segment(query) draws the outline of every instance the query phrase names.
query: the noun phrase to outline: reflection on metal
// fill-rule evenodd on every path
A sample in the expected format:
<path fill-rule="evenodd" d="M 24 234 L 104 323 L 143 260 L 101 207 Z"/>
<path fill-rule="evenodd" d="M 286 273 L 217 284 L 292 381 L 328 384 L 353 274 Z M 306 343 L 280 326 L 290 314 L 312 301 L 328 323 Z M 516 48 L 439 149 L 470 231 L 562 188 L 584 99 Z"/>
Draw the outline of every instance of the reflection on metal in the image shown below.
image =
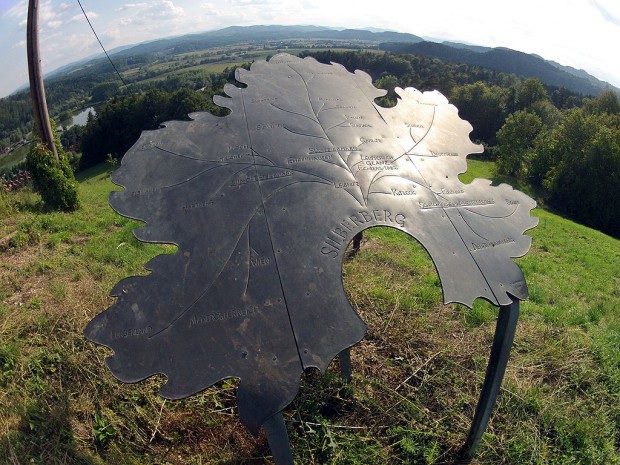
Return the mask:
<path fill-rule="evenodd" d="M 480 178 L 465 186 L 456 176 L 466 170 L 466 155 L 483 151 L 469 140 L 470 125 L 458 117 L 457 110 L 439 93 L 397 88 L 400 99 L 395 108 L 381 108 L 372 101 L 386 92 L 373 87 L 369 75 L 284 54 L 253 64 L 250 71 L 238 70 L 237 79 L 247 87 L 225 86 L 229 98 L 215 97 L 216 103 L 232 110 L 225 118 L 197 112 L 189 122 L 169 122 L 161 129 L 144 132 L 112 177 L 124 190 L 111 194 L 110 203 L 118 213 L 147 223 L 134 233 L 141 241 L 177 244 L 176 254 L 158 256 L 146 265 L 150 275 L 124 279 L 112 290 L 117 302 L 87 325 L 86 337 L 115 350 L 107 365 L 118 379 L 133 383 L 160 372 L 168 378 L 160 393 L 169 399 L 189 396 L 224 378 L 239 377 L 238 404 L 241 419 L 253 433 L 295 398 L 302 372 L 310 366 L 324 370 L 335 356 L 361 340 L 367 327 L 351 307 L 342 287 L 341 268 L 346 245 L 360 232 L 372 226 L 390 226 L 417 238 L 431 255 L 442 283 L 445 301 L 470 305 L 479 296 L 503 307 L 528 296 L 523 274 L 511 258 L 526 254 L 531 240 L 522 233 L 537 223 L 530 213 L 535 201 L 506 185 L 494 186 Z"/>

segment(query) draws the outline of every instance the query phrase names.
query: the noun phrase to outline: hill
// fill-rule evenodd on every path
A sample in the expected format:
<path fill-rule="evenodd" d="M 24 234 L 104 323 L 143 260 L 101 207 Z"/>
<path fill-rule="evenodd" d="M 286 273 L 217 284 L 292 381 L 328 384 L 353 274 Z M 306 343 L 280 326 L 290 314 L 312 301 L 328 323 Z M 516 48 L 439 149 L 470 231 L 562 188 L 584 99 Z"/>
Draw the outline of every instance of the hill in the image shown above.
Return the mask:
<path fill-rule="evenodd" d="M 548 86 L 563 87 L 571 91 L 587 95 L 598 95 L 605 90 L 612 89 L 620 94 L 620 90 L 593 77 L 584 71 L 562 66 L 554 62 L 547 61 L 539 56 L 525 53 L 505 48 L 488 48 L 456 43 L 440 43 L 423 41 L 414 44 L 392 43 L 385 43 L 380 46 L 381 49 L 395 53 L 409 53 L 436 58 L 447 61 L 477 66 L 507 73 L 512 73 L 525 78 L 537 78 Z"/>
<path fill-rule="evenodd" d="M 459 63 L 464 63 L 507 73 L 512 73 L 527 78 L 536 77 L 549 86 L 564 87 L 573 92 L 589 95 L 598 95 L 603 91 L 609 89 L 620 90 L 603 81 L 597 79 L 586 72 L 546 60 L 542 57 L 505 48 L 491 48 L 454 42 L 429 42 L 418 36 L 412 34 L 389 31 L 372 31 L 364 29 L 337 29 L 318 26 L 262 26 L 233 26 L 218 30 L 163 39 L 126 47 L 111 54 L 116 59 L 154 55 L 160 57 L 193 52 L 218 47 L 240 44 L 261 44 L 268 41 L 303 40 L 333 40 L 339 42 L 355 42 L 395 53 L 411 53 Z M 103 67 L 109 65 L 101 59 L 78 62 L 77 64 L 63 67 L 62 72 L 57 71 L 52 74 L 57 77 L 71 73 L 80 68 L 91 67 L 96 63 L 101 63 Z M 333 47 L 346 46 L 346 44 L 333 43 Z"/>
<path fill-rule="evenodd" d="M 142 266 L 158 253 L 174 253 L 174 247 L 139 243 L 131 233 L 140 223 L 116 215 L 107 204 L 108 193 L 115 188 L 110 180 L 110 166 L 100 165 L 80 175 L 81 210 L 70 214 L 42 212 L 34 195 L 26 190 L 10 196 L 0 195 L 0 462 L 73 465 L 114 463 L 134 465 L 205 463 L 271 463 L 264 434 L 254 439 L 239 422 L 235 406 L 237 380 L 228 380 L 182 401 L 165 401 L 156 395 L 164 380 L 159 376 L 134 385 L 113 380 L 104 362 L 110 352 L 85 340 L 81 333 L 89 320 L 112 303 L 109 292 L 120 278 L 146 272 Z M 458 305 L 443 305 L 439 279 L 426 251 L 414 240 L 392 229 L 376 228 L 367 232 L 359 255 L 343 263 L 343 279 L 350 301 L 370 328 L 364 340 L 352 349 L 353 381 L 348 385 L 339 380 L 337 367 L 331 366 L 327 374 L 306 373 L 298 399 L 283 413 L 298 463 L 428 464 L 455 463 L 461 445 L 467 434 L 485 368 L 498 311 L 481 300 L 471 310 Z M 530 287 L 530 300 L 524 303 L 509 366 L 496 408 L 474 464 L 569 463 L 618 464 L 620 427 L 620 317 L 620 242 L 539 208 L 540 225 L 528 233 L 534 238 L 530 254 L 518 260 Z M 464 183 L 475 177 L 493 177 L 493 164 L 470 160 Z"/>
<path fill-rule="evenodd" d="M 341 30 L 315 26 L 262 26 L 231 26 L 223 29 L 178 37 L 157 40 L 127 48 L 115 54 L 119 57 L 144 54 L 156 54 L 185 53 L 214 47 L 245 43 L 262 43 L 266 41 L 298 39 L 312 40 L 317 39 L 329 39 L 341 41 L 359 41 L 377 44 L 381 42 L 404 42 L 413 43 L 420 42 L 424 39 L 411 34 L 387 31 L 375 32 L 358 29 L 345 29 Z"/>

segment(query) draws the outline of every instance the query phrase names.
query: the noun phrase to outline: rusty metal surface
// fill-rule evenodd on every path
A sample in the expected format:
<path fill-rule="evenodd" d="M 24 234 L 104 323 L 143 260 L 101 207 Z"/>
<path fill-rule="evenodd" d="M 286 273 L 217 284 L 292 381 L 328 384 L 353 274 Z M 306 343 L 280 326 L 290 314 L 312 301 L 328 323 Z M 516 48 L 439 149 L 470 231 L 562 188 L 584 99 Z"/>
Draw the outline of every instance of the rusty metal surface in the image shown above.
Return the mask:
<path fill-rule="evenodd" d="M 226 377 L 239 377 L 238 403 L 241 419 L 255 434 L 262 423 L 294 400 L 302 371 L 310 366 L 323 370 L 340 351 L 357 343 L 365 334 L 365 324 L 351 307 L 342 287 L 342 258 L 347 245 L 357 233 L 375 225 L 396 228 L 418 239 L 430 254 L 441 279 L 445 301 L 470 305 L 479 296 L 501 306 L 527 297 L 527 287 L 519 267 L 511 259 L 526 254 L 531 240 L 522 233 L 537 223 L 530 213 L 535 201 L 507 185 L 493 186 L 483 179 L 464 185 L 456 176 L 466 170 L 466 155 L 483 150 L 469 140 L 470 127 L 440 93 L 398 89 L 400 99 L 395 108 L 380 108 L 372 101 L 386 92 L 373 87 L 369 76 L 362 72 L 350 73 L 343 67 L 282 54 L 239 71 L 236 78 L 247 87 L 225 86 L 228 98 L 216 97 L 216 103 L 232 110 L 225 118 L 198 112 L 190 122 L 168 122 L 163 129 L 145 132 L 124 158 L 112 180 L 125 189 L 111 194 L 110 203 L 118 213 L 147 223 L 134 233 L 141 241 L 177 244 L 177 253 L 158 256 L 147 265 L 150 275 L 124 279 L 114 288 L 115 304 L 92 320 L 84 332 L 88 338 L 115 350 L 107 362 L 113 374 L 124 382 L 136 382 L 160 372 L 168 378 L 160 393 L 167 398 L 187 397 Z"/>

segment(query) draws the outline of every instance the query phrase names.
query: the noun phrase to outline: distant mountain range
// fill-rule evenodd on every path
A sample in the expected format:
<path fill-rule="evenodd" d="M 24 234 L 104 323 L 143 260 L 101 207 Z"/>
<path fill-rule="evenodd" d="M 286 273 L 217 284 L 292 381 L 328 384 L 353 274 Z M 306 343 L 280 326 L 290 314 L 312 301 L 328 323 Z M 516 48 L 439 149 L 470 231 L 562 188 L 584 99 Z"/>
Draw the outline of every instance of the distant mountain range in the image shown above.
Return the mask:
<path fill-rule="evenodd" d="M 506 73 L 512 73 L 525 78 L 534 77 L 551 86 L 564 87 L 572 91 L 588 95 L 597 95 L 609 88 L 620 93 L 619 89 L 590 75 L 585 71 L 562 65 L 533 54 L 528 54 L 506 48 L 491 48 L 455 42 L 431 42 L 413 34 L 371 29 L 339 29 L 316 26 L 275 26 L 233 26 L 218 30 L 162 39 L 113 50 L 111 56 L 118 57 L 149 54 L 162 55 L 185 53 L 213 47 L 232 45 L 239 43 L 262 43 L 268 41 L 297 39 L 347 41 L 359 41 L 360 45 L 371 46 L 394 53 L 411 53 L 453 62 L 483 67 Z M 56 76 L 69 71 L 78 64 L 72 64 L 50 74 Z M 79 64 L 84 64 L 84 59 Z"/>
<path fill-rule="evenodd" d="M 572 91 L 587 95 L 598 95 L 605 90 L 612 89 L 620 94 L 620 89 L 596 78 L 586 72 L 545 59 L 537 55 L 520 52 L 506 48 L 492 48 L 456 42 L 432 42 L 415 35 L 406 33 L 373 29 L 340 29 L 321 26 L 231 26 L 223 29 L 156 40 L 132 46 L 120 47 L 109 52 L 112 57 L 123 57 L 149 54 L 162 55 L 185 53 L 214 47 L 248 43 L 263 43 L 267 41 L 297 39 L 347 41 L 359 41 L 360 46 L 372 46 L 382 50 L 394 53 L 409 53 L 464 64 L 478 66 L 506 73 L 512 73 L 525 78 L 536 77 L 547 85 L 566 88 Z M 61 68 L 51 73 L 49 77 L 60 76 L 92 60 L 91 58 Z"/>
<path fill-rule="evenodd" d="M 546 60 L 537 55 L 525 53 L 506 48 L 490 48 L 450 42 L 440 43 L 423 41 L 415 43 L 383 43 L 379 48 L 395 53 L 409 53 L 436 58 L 447 61 L 483 67 L 502 72 L 515 74 L 527 78 L 534 77 L 551 86 L 564 87 L 572 91 L 588 95 L 599 95 L 603 90 L 611 89 L 620 93 L 619 89 L 590 75 L 585 71 L 561 65 L 553 61 Z"/>
<path fill-rule="evenodd" d="M 398 42 L 415 43 L 423 41 L 423 39 L 412 34 L 387 31 L 376 32 L 362 29 L 345 29 L 341 30 L 315 26 L 232 26 L 223 29 L 157 40 L 137 45 L 118 52 L 118 56 L 152 53 L 184 53 L 212 47 L 231 45 L 252 42 L 261 43 L 266 41 L 296 39 L 315 39 L 352 40 L 368 42 L 375 44 L 386 42 L 400 43 Z"/>

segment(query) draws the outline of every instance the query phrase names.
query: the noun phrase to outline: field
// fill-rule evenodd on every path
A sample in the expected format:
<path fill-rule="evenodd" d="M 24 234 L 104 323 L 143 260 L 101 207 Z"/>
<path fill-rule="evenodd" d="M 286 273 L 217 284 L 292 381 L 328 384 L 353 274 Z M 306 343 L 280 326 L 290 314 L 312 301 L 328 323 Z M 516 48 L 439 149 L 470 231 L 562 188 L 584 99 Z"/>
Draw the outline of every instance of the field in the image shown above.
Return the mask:
<path fill-rule="evenodd" d="M 285 43 L 278 43 L 278 45 L 268 45 L 259 47 L 248 44 L 240 44 L 219 48 L 214 48 L 171 55 L 149 64 L 123 71 L 122 75 L 126 78 L 139 83 L 155 82 L 166 78 L 167 76 L 180 75 L 191 72 L 201 71 L 208 74 L 214 73 L 219 74 L 226 68 L 230 68 L 261 59 L 265 59 L 278 53 L 284 52 L 296 55 L 306 50 L 316 47 L 324 48 L 328 46 L 318 42 L 295 40 L 290 40 Z M 340 51 L 349 51 L 360 50 L 360 48 L 350 48 L 350 42 L 336 42 L 335 47 Z M 380 53 L 375 49 L 367 49 L 373 52 Z"/>
<path fill-rule="evenodd" d="M 29 144 L 17 148 L 9 153 L 0 155 L 0 171 L 4 169 L 8 169 L 24 160 L 25 160 L 27 154 L 30 146 Z"/>
<path fill-rule="evenodd" d="M 36 195 L 27 190 L 0 197 L 0 463 L 15 464 L 155 465 L 272 463 L 264 433 L 254 439 L 238 420 L 235 402 L 236 380 L 227 380 L 183 401 L 166 401 L 156 394 L 164 378 L 156 377 L 130 386 L 114 380 L 103 361 L 111 352 L 86 340 L 81 334 L 87 322 L 114 302 L 107 294 L 119 280 L 129 275 L 146 273 L 142 266 L 156 254 L 174 252 L 174 247 L 139 243 L 131 233 L 138 223 L 115 214 L 107 204 L 108 193 L 115 188 L 109 178 L 111 167 L 102 164 L 80 175 L 81 210 L 71 214 L 43 212 Z M 460 448 L 467 435 L 482 382 L 498 309 L 480 300 L 472 308 L 442 303 L 441 285 L 429 256 L 416 241 L 392 229 L 374 228 L 365 233 L 361 252 L 343 263 L 343 280 L 351 303 L 369 326 L 365 339 L 352 349 L 353 380 L 344 384 L 335 361 L 325 374 L 306 372 L 297 400 L 283 412 L 297 462 L 305 464 L 458 464 Z M 620 464 L 620 242 L 540 208 L 533 213 L 541 219 L 538 227 L 528 233 L 534 239 L 530 253 L 518 260 L 530 287 L 530 301 L 524 302 L 512 354 L 498 402 L 473 464 Z M 493 165 L 472 159 L 464 183 L 475 177 L 493 178 Z"/>

